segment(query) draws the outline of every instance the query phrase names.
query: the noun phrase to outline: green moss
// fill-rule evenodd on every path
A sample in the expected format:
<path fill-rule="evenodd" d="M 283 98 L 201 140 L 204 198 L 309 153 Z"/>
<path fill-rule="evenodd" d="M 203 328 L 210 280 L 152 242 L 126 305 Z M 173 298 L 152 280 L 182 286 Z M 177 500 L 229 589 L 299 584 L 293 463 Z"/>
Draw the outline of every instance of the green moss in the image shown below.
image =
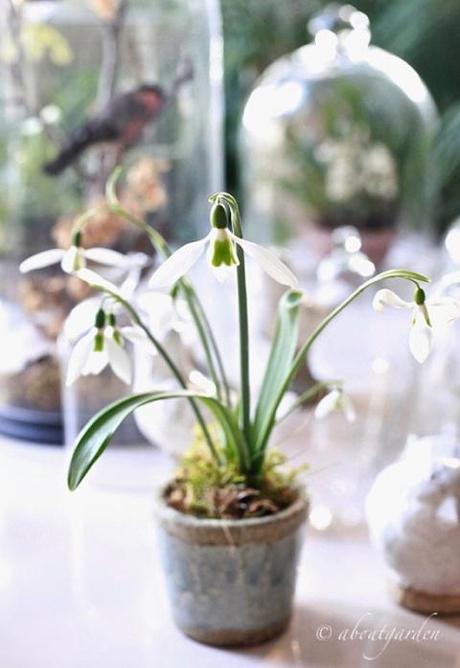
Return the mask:
<path fill-rule="evenodd" d="M 273 514 L 290 505 L 297 496 L 297 486 L 298 476 L 306 467 L 291 468 L 287 466 L 287 457 L 277 449 L 271 449 L 267 453 L 261 475 L 255 480 L 242 475 L 235 464 L 218 465 L 211 456 L 201 440 L 197 437 L 194 444 L 185 452 L 181 459 L 175 477 L 168 487 L 166 494 L 167 503 L 185 513 L 208 518 L 246 518 Z"/>

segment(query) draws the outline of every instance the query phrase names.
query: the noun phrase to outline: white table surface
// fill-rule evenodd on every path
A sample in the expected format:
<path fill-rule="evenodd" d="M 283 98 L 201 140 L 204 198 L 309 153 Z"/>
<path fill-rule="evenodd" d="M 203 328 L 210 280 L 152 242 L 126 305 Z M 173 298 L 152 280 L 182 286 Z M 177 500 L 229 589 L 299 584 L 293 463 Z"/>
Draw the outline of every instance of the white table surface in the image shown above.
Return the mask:
<path fill-rule="evenodd" d="M 383 566 L 368 544 L 365 532 L 342 536 L 308 531 L 302 556 L 294 618 L 289 631 L 278 640 L 253 649 L 231 651 L 202 646 L 182 636 L 173 626 L 158 558 L 151 512 L 151 483 L 163 479 L 168 467 L 166 459 L 152 448 L 108 452 L 87 484 L 71 495 L 65 488 L 65 469 L 67 454 L 62 449 L 20 444 L 0 438 L 0 668 L 170 668 L 207 667 L 242 668 L 262 665 L 322 668 L 373 666 L 389 668 L 460 668 L 460 620 L 445 622 L 409 613 L 395 606 L 388 597 Z M 397 640 L 406 633 L 415 637 L 422 625 L 429 638 Z M 129 479 L 123 490 L 117 482 L 122 471 Z M 392 641 L 369 637 L 372 631 L 384 638 L 396 634 Z M 354 628 L 363 638 L 348 639 Z"/>

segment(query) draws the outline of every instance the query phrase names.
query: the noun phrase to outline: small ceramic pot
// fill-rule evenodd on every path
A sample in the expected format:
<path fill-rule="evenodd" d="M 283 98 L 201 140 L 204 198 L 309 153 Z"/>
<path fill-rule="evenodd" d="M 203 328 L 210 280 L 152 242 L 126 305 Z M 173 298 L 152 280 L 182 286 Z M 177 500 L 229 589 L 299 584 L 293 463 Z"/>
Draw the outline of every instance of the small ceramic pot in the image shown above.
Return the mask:
<path fill-rule="evenodd" d="M 165 505 L 162 492 L 157 497 L 156 512 L 159 530 L 159 541 L 174 617 L 177 625 L 184 633 L 200 642 L 221 646 L 231 646 L 255 644 L 265 641 L 282 633 L 288 625 L 291 616 L 296 577 L 296 570 L 308 509 L 308 502 L 302 495 L 288 508 L 272 516 L 261 518 L 238 520 L 199 519 L 179 512 Z"/>

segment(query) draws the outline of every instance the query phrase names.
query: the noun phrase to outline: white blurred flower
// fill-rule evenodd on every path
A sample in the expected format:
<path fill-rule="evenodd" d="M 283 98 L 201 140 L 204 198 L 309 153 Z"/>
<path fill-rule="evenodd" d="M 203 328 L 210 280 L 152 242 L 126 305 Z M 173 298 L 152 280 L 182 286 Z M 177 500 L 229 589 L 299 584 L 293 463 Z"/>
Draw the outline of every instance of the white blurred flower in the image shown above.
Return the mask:
<path fill-rule="evenodd" d="M 130 384 L 132 379 L 131 361 L 125 349 L 125 342 L 128 341 L 136 345 L 148 345 L 150 354 L 154 354 L 155 350 L 148 340 L 144 332 L 139 328 L 130 326 L 124 327 L 117 327 L 114 314 L 107 315 L 101 308 L 96 315 L 95 324 L 75 345 L 70 356 L 67 371 L 66 382 L 68 386 L 74 383 L 80 376 L 95 375 L 99 374 L 109 365 L 117 376 L 126 384 Z"/>
<path fill-rule="evenodd" d="M 104 265 L 119 267 L 127 267 L 127 261 L 126 256 L 116 251 L 107 248 L 97 247 L 86 249 L 79 245 L 78 232 L 76 241 L 66 250 L 57 248 L 48 250 L 32 255 L 21 263 L 19 268 L 21 273 L 27 273 L 32 271 L 59 264 L 64 272 L 75 274 L 86 268 L 86 262 L 89 260 Z"/>
<path fill-rule="evenodd" d="M 379 290 L 373 300 L 373 309 L 382 313 L 387 306 L 395 308 L 412 310 L 412 314 L 410 322 L 409 347 L 412 354 L 419 363 L 423 363 L 427 358 L 431 350 L 433 334 L 443 329 L 460 317 L 460 304 L 457 300 L 450 297 L 435 297 L 426 299 L 424 291 L 418 287 L 415 292 L 413 301 L 405 301 L 392 291 L 388 289 Z"/>
<path fill-rule="evenodd" d="M 356 418 L 356 413 L 352 401 L 345 393 L 342 388 L 333 388 L 330 392 L 319 401 L 315 409 L 315 418 L 322 419 L 334 412 L 339 411 L 343 413 L 347 421 L 354 422 Z"/>
<path fill-rule="evenodd" d="M 163 341 L 172 330 L 181 334 L 190 327 L 190 317 L 188 309 L 182 299 L 172 297 L 168 294 L 151 291 L 140 294 L 137 298 L 137 303 L 141 312 L 145 314 L 148 319 L 149 328 L 152 333 L 158 340 Z"/>
<path fill-rule="evenodd" d="M 348 201 L 355 197 L 366 195 L 392 201 L 397 196 L 398 190 L 397 170 L 395 160 L 387 146 L 379 142 L 372 143 L 367 133 L 359 131 L 353 131 L 346 139 L 336 140 L 326 140 L 320 149 L 315 154 L 318 160 L 325 164 L 325 189 L 328 198 L 334 202 L 340 203 Z"/>

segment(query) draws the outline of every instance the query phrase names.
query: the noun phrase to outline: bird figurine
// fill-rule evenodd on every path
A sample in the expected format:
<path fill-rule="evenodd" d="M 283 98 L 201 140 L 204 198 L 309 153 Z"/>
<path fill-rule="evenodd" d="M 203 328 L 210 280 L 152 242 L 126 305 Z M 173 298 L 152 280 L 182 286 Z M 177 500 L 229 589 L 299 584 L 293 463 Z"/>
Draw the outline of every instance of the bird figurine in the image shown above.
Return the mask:
<path fill-rule="evenodd" d="M 190 67 L 183 75 L 177 78 L 170 93 L 166 93 L 162 87 L 156 84 L 143 84 L 131 91 L 119 94 L 101 112 L 90 117 L 80 126 L 71 132 L 58 154 L 55 158 L 43 166 L 44 172 L 50 176 L 57 176 L 74 163 L 88 148 L 101 143 L 112 143 L 118 145 L 120 153 L 137 144 L 140 140 L 147 125 L 156 120 L 162 113 L 165 108 L 172 100 L 181 84 L 192 78 L 192 71 Z"/>

